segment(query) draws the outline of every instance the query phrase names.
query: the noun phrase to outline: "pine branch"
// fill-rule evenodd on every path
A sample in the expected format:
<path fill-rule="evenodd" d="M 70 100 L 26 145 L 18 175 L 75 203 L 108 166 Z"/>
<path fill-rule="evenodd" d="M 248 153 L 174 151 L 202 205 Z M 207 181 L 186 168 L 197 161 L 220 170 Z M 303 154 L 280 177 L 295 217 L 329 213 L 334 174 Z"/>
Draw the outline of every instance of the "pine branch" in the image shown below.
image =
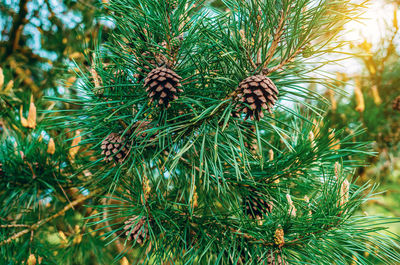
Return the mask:
<path fill-rule="evenodd" d="M 272 59 L 277 47 L 278 47 L 279 44 L 284 31 L 284 25 L 285 19 L 289 10 L 290 6 L 288 3 L 287 9 L 285 11 L 281 11 L 281 15 L 280 17 L 278 26 L 276 30 L 270 47 L 267 53 L 266 58 L 266 59 L 263 65 L 263 69 L 266 68 Z"/>
<path fill-rule="evenodd" d="M 19 12 L 14 18 L 12 27 L 10 31 L 9 38 L 9 42 L 7 48 L 6 47 L 5 57 L 7 57 L 13 53 L 18 47 L 19 42 L 20 38 L 23 28 L 26 23 L 26 16 L 28 11 L 27 9 L 27 5 L 29 1 L 30 0 L 20 0 L 19 7 Z"/>
<path fill-rule="evenodd" d="M 13 235 L 7 239 L 1 242 L 0 241 L 0 246 L 8 244 L 22 236 L 32 231 L 36 230 L 43 225 L 62 215 L 67 211 L 77 205 L 94 196 L 96 194 L 94 193 L 91 194 L 86 196 L 83 196 L 74 201 L 66 206 L 61 210 L 53 215 L 49 217 L 39 221 L 28 228 L 21 231 Z"/>
<path fill-rule="evenodd" d="M 270 69 L 265 69 L 265 73 L 271 73 L 276 71 L 282 68 L 288 63 L 292 62 L 295 58 L 303 49 L 303 48 L 300 44 L 298 48 L 291 56 L 284 60 L 278 65 Z"/>
<path fill-rule="evenodd" d="M 0 225 L 0 228 L 8 228 L 23 227 L 30 227 L 30 225 L 18 224 L 12 224 L 8 225 Z"/>

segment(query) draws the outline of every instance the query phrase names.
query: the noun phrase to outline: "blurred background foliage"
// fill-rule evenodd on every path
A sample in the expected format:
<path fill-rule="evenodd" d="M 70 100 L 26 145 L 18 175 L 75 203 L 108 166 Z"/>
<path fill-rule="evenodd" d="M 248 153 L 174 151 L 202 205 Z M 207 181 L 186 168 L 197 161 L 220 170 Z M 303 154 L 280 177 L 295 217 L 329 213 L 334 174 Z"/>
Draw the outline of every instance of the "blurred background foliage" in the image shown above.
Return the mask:
<path fill-rule="evenodd" d="M 114 243 L 106 247 L 93 226 L 89 228 L 85 217 L 93 213 L 92 209 L 83 206 L 83 201 L 87 199 L 87 191 L 75 187 L 83 186 L 88 173 L 76 173 L 77 166 L 74 162 L 80 156 L 78 148 L 70 148 L 80 142 L 79 132 L 67 132 L 55 129 L 49 130 L 44 126 L 45 111 L 55 108 L 55 103 L 44 100 L 44 96 L 60 96 L 77 93 L 73 85 L 76 81 L 74 70 L 75 64 L 86 66 L 90 64 L 88 53 L 104 35 L 99 35 L 110 30 L 110 25 L 101 16 L 103 10 L 101 2 L 94 0 L 77 1 L 73 0 L 2 0 L 0 4 L 0 139 L 1 146 L 0 155 L 0 242 L 16 233 L 24 232 L 29 225 L 37 224 L 41 228 L 1 248 L 0 264 L 95 264 L 101 260 L 110 264 L 114 257 L 109 253 L 119 253 Z M 72 205 L 71 201 L 82 199 L 79 204 Z M 98 252 L 108 247 L 110 251 Z M 70 107 L 66 102 L 64 108 Z M 57 217 L 49 218 L 57 213 Z M 71 138 L 75 140 L 66 141 Z"/>
<path fill-rule="evenodd" d="M 43 96 L 57 96 L 77 94 L 72 85 L 76 82 L 74 63 L 87 66 L 91 64 L 91 51 L 114 26 L 102 18 L 102 14 L 108 11 L 102 6 L 107 0 L 3 0 L 0 4 L 0 83 L 0 140 L 7 148 L 20 151 L 13 156 L 3 157 L 5 167 L 15 169 L 14 175 L 30 175 L 31 193 L 46 190 L 38 195 L 36 203 L 28 199 L 23 206 L 28 213 L 25 222 L 35 223 L 47 212 L 61 211 L 71 201 L 80 196 L 85 196 L 85 191 L 69 187 L 70 182 L 84 181 L 90 173 L 84 171 L 74 175 L 74 158 L 69 149 L 74 144 L 66 139 L 78 138 L 79 133 L 73 132 L 49 131 L 42 126 L 44 115 L 42 111 L 54 108 L 53 103 L 42 100 Z M 367 166 L 357 168 L 360 184 L 371 180 L 382 184 L 379 189 L 382 193 L 368 203 L 363 210 L 368 213 L 400 217 L 400 111 L 393 108 L 393 102 L 400 93 L 400 73 L 399 32 L 396 12 L 400 1 L 372 0 L 385 2 L 394 5 L 392 19 L 386 22 L 385 35 L 376 43 L 371 43 L 366 38 L 350 44 L 346 52 L 356 56 L 361 70 L 351 74 L 347 71 L 337 71 L 337 79 L 331 84 L 342 89 L 343 94 L 324 93 L 331 104 L 328 115 L 331 128 L 356 128 L 360 126 L 366 130 L 353 141 L 372 141 L 376 156 L 370 158 Z M 33 254 L 40 264 L 96 264 L 96 258 L 111 261 L 113 257 L 108 255 L 106 251 L 96 252 L 100 247 L 123 251 L 116 241 L 107 246 L 97 237 L 96 227 L 87 226 L 88 220 L 84 217 L 94 213 L 93 209 L 84 207 L 82 203 L 74 206 L 76 211 L 66 211 L 64 218 L 49 220 L 48 226 L 38 232 L 45 235 L 36 240 L 28 237 L 15 261 L 24 261 L 29 264 L 27 258 L 33 249 L 47 251 Z M 15 199 L 23 199 L 23 194 L 17 194 L 12 198 L 1 198 L 4 192 L 0 191 L 1 204 L 0 219 L 21 218 L 10 214 Z M 84 256 L 74 255 L 74 260 L 66 260 L 67 250 L 76 253 L 92 253 Z M 32 105 L 37 109 L 33 126 L 26 125 L 33 111 Z M 225 9 L 221 1 L 216 0 L 209 3 L 216 8 Z M 15 245 L 11 244 L 4 251 L 12 253 Z M 2 182 L 1 188 L 11 188 L 9 183 Z M 400 233 L 400 227 L 393 227 L 392 231 Z M 0 227 L 0 237 L 5 230 Z M 53 144 L 54 140 L 55 151 L 50 150 Z M 21 229 L 15 228 L 14 233 Z"/>
<path fill-rule="evenodd" d="M 360 183 L 373 182 L 379 183 L 379 193 L 374 200 L 370 200 L 367 204 L 363 206 L 366 213 L 400 217 L 400 110 L 399 106 L 400 100 L 400 39 L 398 15 L 397 17 L 400 1 L 373 1 L 379 2 L 387 8 L 385 17 L 378 17 L 372 21 L 366 22 L 361 28 L 372 31 L 368 33 L 364 31 L 359 40 L 350 43 L 348 49 L 354 56 L 360 70 L 353 73 L 349 68 L 336 72 L 337 77 L 333 85 L 343 89 L 343 95 L 335 94 L 331 91 L 325 91 L 326 98 L 332 103 L 328 113 L 327 120 L 332 128 L 340 128 L 346 126 L 353 128 L 363 128 L 365 133 L 357 136 L 355 141 L 371 141 L 376 155 L 369 158 L 366 166 L 357 168 Z M 367 28 L 375 23 L 383 25 L 380 32 L 375 32 L 373 28 Z M 392 225 L 392 232 L 400 233 L 399 225 Z M 373 37 L 368 39 L 368 34 Z M 347 133 L 351 133 L 351 128 Z"/>

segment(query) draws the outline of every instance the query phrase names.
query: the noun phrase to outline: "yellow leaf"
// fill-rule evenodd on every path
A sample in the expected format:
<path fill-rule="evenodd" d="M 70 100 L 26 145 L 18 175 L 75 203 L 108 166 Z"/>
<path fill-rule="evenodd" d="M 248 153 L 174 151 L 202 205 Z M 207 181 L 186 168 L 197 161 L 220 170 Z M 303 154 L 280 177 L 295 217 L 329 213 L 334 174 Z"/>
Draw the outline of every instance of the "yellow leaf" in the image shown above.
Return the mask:
<path fill-rule="evenodd" d="M 192 197 L 190 199 L 190 203 L 192 208 L 197 208 L 198 206 L 198 198 L 199 198 L 198 194 L 196 190 L 197 189 L 196 186 L 194 186 L 193 193 Z"/>
<path fill-rule="evenodd" d="M 20 117 L 22 126 L 26 128 L 27 126 L 28 128 L 28 122 L 26 118 L 24 117 L 23 116 L 23 108 L 21 104 L 20 111 Z"/>
<path fill-rule="evenodd" d="M 31 253 L 28 259 L 27 264 L 28 265 L 36 265 L 36 257 L 32 254 Z"/>
<path fill-rule="evenodd" d="M 76 76 L 75 78 L 74 76 L 69 78 L 66 80 L 65 86 L 69 88 L 70 87 L 73 85 L 76 80 Z"/>
<path fill-rule="evenodd" d="M 355 110 L 359 112 L 364 112 L 365 108 L 365 104 L 363 94 L 361 90 L 361 83 L 359 79 L 357 81 L 356 79 L 356 84 L 354 94 L 355 92 L 355 98 L 357 106 L 356 106 Z"/>
<path fill-rule="evenodd" d="M 130 264 L 127 258 L 125 257 L 123 257 L 120 263 L 122 265 L 129 265 Z"/>
<path fill-rule="evenodd" d="M 72 159 L 74 159 L 80 148 L 81 147 L 77 145 L 79 144 L 81 140 L 80 132 L 79 130 L 75 132 L 75 137 L 72 142 L 71 147 L 69 151 L 69 153 Z"/>
<path fill-rule="evenodd" d="M 75 225 L 74 230 L 75 234 L 76 234 L 73 240 L 74 245 L 75 244 L 77 244 L 81 243 L 82 239 L 81 228 L 77 225 Z"/>
<path fill-rule="evenodd" d="M 276 229 L 274 237 L 274 243 L 279 246 L 281 247 L 282 246 L 285 244 L 284 235 L 284 230 L 280 227 Z"/>
<path fill-rule="evenodd" d="M 55 143 L 53 139 L 54 138 L 50 138 L 48 145 L 47 152 L 48 153 L 52 155 L 55 153 Z"/>
<path fill-rule="evenodd" d="M 62 243 L 67 244 L 68 242 L 68 240 L 66 236 L 63 231 L 60 230 L 59 232 L 59 236 L 62 240 Z"/>
<path fill-rule="evenodd" d="M 6 94 L 10 93 L 12 88 L 13 88 L 14 83 L 13 80 L 10 80 L 7 84 L 4 90 L 4 91 Z"/>
<path fill-rule="evenodd" d="M 74 53 L 70 54 L 69 58 L 72 59 L 76 59 L 82 56 L 83 56 L 83 54 L 79 52 L 72 52 Z"/>
<path fill-rule="evenodd" d="M 28 127 L 34 129 L 36 126 L 36 108 L 33 101 L 33 95 L 31 95 L 31 99 L 29 111 L 28 116 L 27 123 L 28 121 Z"/>
<path fill-rule="evenodd" d="M 376 105 L 380 105 L 382 102 L 382 100 L 379 94 L 379 91 L 377 86 L 375 85 L 374 84 L 371 88 L 374 101 L 374 102 Z"/>
<path fill-rule="evenodd" d="M 82 234 L 79 234 L 75 236 L 73 240 L 73 244 L 77 244 L 81 243 L 82 239 Z"/>
<path fill-rule="evenodd" d="M 340 204 L 341 206 L 348 202 L 349 198 L 349 194 L 350 184 L 348 180 L 346 179 L 345 179 L 341 186 L 340 193 L 341 196 L 340 200 Z"/>
<path fill-rule="evenodd" d="M 371 74 L 371 75 L 375 75 L 376 74 L 376 70 L 374 65 L 372 63 L 368 63 L 367 65 Z"/>
<path fill-rule="evenodd" d="M 4 82 L 4 77 L 2 68 L 0 66 L 0 89 L 2 89 Z"/>
<path fill-rule="evenodd" d="M 269 151 L 269 161 L 275 160 L 274 159 L 274 152 L 271 148 Z"/>
<path fill-rule="evenodd" d="M 366 40 L 364 40 L 364 42 L 359 45 L 361 49 L 362 49 L 366 52 L 369 53 L 371 52 L 372 44 L 370 43 Z"/>

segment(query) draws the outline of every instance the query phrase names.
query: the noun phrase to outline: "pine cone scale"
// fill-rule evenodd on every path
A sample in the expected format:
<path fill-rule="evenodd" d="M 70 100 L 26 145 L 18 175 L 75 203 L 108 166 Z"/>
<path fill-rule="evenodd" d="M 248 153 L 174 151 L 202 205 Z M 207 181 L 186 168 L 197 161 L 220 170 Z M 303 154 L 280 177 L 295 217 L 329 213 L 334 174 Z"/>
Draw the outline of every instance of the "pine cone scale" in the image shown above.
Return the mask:
<path fill-rule="evenodd" d="M 142 244 L 149 238 L 148 225 L 146 219 L 146 217 L 143 217 L 138 220 L 136 220 L 140 217 L 136 216 L 135 216 L 124 222 L 125 226 L 124 227 L 125 233 L 128 238 L 128 240 L 135 240 L 137 243 Z M 134 226 L 133 228 L 131 227 Z"/>

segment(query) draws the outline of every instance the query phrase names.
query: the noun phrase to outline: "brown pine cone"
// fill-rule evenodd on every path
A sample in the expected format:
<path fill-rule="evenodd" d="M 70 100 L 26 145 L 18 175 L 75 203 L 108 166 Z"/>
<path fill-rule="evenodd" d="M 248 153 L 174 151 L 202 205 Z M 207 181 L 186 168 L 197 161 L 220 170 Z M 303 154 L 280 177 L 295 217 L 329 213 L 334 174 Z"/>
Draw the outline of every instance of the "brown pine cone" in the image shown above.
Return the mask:
<path fill-rule="evenodd" d="M 181 77 L 172 70 L 164 67 L 158 67 L 150 72 L 146 78 L 145 81 L 146 92 L 148 92 L 148 97 L 150 98 L 150 102 L 156 101 L 158 106 L 170 107 L 170 102 L 174 100 L 178 99 L 177 93 L 182 91 L 180 81 Z"/>
<path fill-rule="evenodd" d="M 400 111 L 400 96 L 397 97 L 393 100 L 392 105 L 393 110 L 398 111 Z"/>
<path fill-rule="evenodd" d="M 114 163 L 123 163 L 127 156 L 129 152 L 129 143 L 128 145 L 127 140 L 125 137 L 121 137 L 119 134 L 115 133 L 111 133 L 110 135 L 106 137 L 106 139 L 102 141 L 101 149 L 103 150 L 101 154 L 105 156 L 104 160 L 110 162 L 114 160 Z"/>
<path fill-rule="evenodd" d="M 129 240 L 133 240 L 139 243 L 139 244 L 143 244 L 149 237 L 148 224 L 146 217 L 139 218 L 138 216 L 135 216 L 124 222 L 125 226 L 124 227 L 125 233 Z"/>
<path fill-rule="evenodd" d="M 241 102 L 242 104 L 238 103 L 236 107 L 236 112 L 242 112 L 246 114 L 245 119 L 251 118 L 251 120 L 259 120 L 264 117 L 263 110 L 267 110 L 270 113 L 272 113 L 272 109 L 276 102 L 278 98 L 279 91 L 274 84 L 269 78 L 264 75 L 255 75 L 245 79 L 241 82 L 236 90 L 237 94 L 236 99 L 237 102 Z"/>
<path fill-rule="evenodd" d="M 246 196 L 244 200 L 243 201 L 245 209 L 244 208 L 245 212 L 251 219 L 260 220 L 264 219 L 264 215 L 267 215 L 271 213 L 273 208 L 273 204 L 271 201 L 267 201 L 255 192 L 252 192 L 250 195 Z"/>

